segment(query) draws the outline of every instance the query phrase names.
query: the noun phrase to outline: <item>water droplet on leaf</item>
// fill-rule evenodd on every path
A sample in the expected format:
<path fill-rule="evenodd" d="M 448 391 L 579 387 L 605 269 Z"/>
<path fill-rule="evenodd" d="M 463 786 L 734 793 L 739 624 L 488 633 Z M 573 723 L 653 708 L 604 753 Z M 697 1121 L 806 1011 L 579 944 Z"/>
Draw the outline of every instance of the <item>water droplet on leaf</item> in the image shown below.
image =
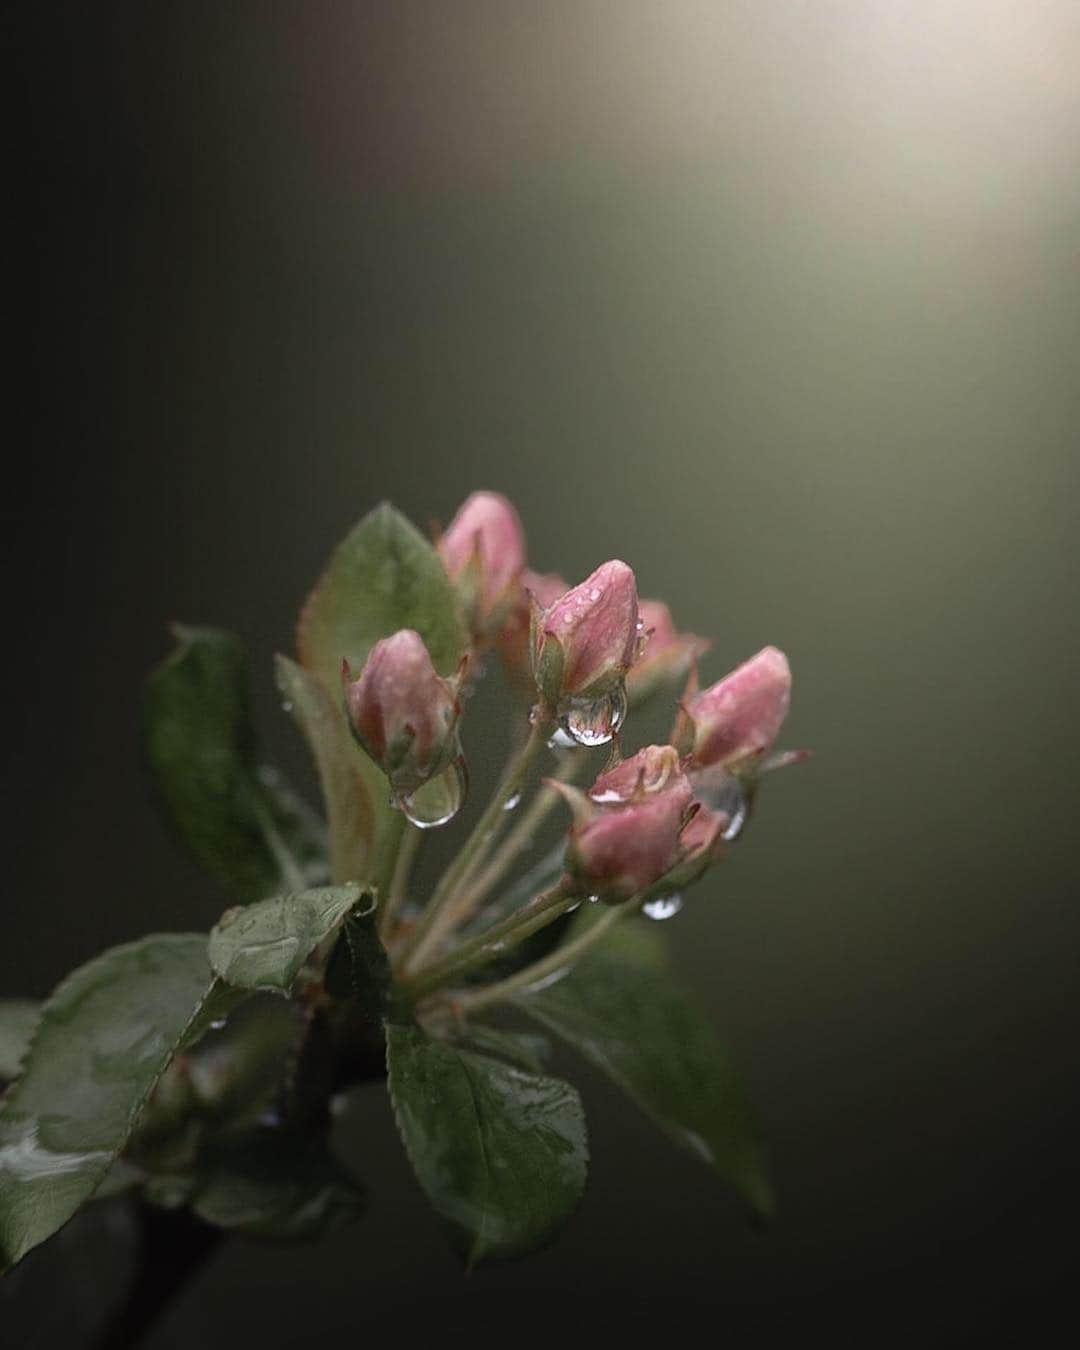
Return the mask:
<path fill-rule="evenodd" d="M 513 811 L 520 803 L 522 794 L 520 790 L 513 793 L 506 801 L 503 806 L 503 811 L 508 812 Z"/>

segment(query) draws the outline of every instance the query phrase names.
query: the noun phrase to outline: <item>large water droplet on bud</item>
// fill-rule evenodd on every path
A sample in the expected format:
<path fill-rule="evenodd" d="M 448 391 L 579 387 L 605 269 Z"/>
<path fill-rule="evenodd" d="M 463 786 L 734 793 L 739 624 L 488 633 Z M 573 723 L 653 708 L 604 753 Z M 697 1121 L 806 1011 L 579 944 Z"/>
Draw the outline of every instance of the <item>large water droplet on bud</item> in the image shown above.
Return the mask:
<path fill-rule="evenodd" d="M 681 895 L 674 893 L 669 895 L 658 897 L 646 902 L 642 907 L 642 912 L 651 919 L 661 921 L 672 918 L 679 913 L 683 906 L 683 901 Z"/>
<path fill-rule="evenodd" d="M 446 825 L 454 818 L 463 805 L 467 790 L 467 775 L 464 760 L 460 758 L 452 762 L 448 768 L 396 803 L 413 825 L 420 829 L 432 829 Z"/>
<path fill-rule="evenodd" d="M 596 699 L 586 698 L 568 698 L 560 710 L 559 719 L 560 727 L 574 743 L 588 747 L 600 746 L 610 742 L 624 721 L 627 710 L 627 699 L 624 686 L 620 685 L 609 694 Z"/>

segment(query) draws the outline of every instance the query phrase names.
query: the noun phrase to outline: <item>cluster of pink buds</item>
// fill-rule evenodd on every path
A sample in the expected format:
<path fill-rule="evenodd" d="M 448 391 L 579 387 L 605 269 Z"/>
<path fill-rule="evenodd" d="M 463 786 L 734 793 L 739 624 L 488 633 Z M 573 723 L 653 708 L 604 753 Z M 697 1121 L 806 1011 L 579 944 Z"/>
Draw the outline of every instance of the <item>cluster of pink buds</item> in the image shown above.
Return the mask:
<path fill-rule="evenodd" d="M 761 771 L 797 756 L 767 759 L 789 707 L 791 676 L 785 655 L 771 646 L 706 690 L 697 691 L 696 662 L 709 645 L 693 634 L 679 632 L 665 603 L 639 600 L 634 572 L 621 560 L 606 561 L 578 585 L 568 587 L 561 577 L 529 570 L 521 521 L 511 503 L 496 493 L 478 492 L 468 498 L 436 545 L 461 604 L 475 652 L 494 648 L 516 687 L 528 689 L 533 728 L 564 747 L 616 744 L 629 710 L 659 689 L 690 677 L 668 745 L 652 745 L 611 763 L 587 792 L 554 782 L 574 811 L 566 855 L 567 874 L 587 893 L 612 903 L 672 894 L 698 877 L 736 837 L 745 821 Z M 404 630 L 376 644 L 358 678 L 345 670 L 345 703 L 355 738 L 388 776 L 394 798 L 418 824 L 444 823 L 453 810 L 422 820 L 410 808 L 433 782 L 462 781 L 459 690 L 465 667 L 453 679 L 439 676 L 418 633 Z"/>

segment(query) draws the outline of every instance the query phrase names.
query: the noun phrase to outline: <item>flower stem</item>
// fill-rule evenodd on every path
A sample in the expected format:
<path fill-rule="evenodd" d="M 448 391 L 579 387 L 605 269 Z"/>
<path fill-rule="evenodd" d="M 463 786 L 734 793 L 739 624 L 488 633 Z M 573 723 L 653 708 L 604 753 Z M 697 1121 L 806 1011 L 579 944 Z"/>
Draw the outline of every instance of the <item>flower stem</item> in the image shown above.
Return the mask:
<path fill-rule="evenodd" d="M 535 834 L 547 816 L 560 799 L 558 792 L 543 784 L 486 866 L 472 881 L 453 908 L 455 923 L 461 923 L 471 916 L 524 850 L 530 845 Z M 574 782 L 587 760 L 588 756 L 580 753 L 563 753 L 558 764 L 556 778 L 565 784 Z"/>
<path fill-rule="evenodd" d="M 386 939 L 390 932 L 394 916 L 407 896 L 412 869 L 424 836 L 422 829 L 408 824 L 403 834 L 385 902 L 377 913 L 377 929 L 380 937 Z"/>
<path fill-rule="evenodd" d="M 458 979 L 481 967 L 549 924 L 581 902 L 575 884 L 565 875 L 552 889 L 537 896 L 521 909 L 458 947 L 443 960 L 402 981 L 403 990 L 413 999 L 418 999 L 453 979 Z"/>
<path fill-rule="evenodd" d="M 454 997 L 455 1008 L 466 1014 L 507 999 L 571 965 L 606 934 L 631 906 L 621 905 L 611 907 L 580 935 L 557 948 L 547 956 L 500 982 L 474 990 L 463 991 Z"/>
<path fill-rule="evenodd" d="M 533 761 L 544 747 L 551 730 L 551 722 L 538 714 L 526 741 L 519 751 L 512 756 L 488 805 L 455 859 L 443 875 L 404 950 L 401 965 L 403 972 L 415 971 L 449 929 L 444 909 L 448 901 L 469 871 L 477 855 L 486 845 L 500 822 L 505 804 L 519 789 Z"/>

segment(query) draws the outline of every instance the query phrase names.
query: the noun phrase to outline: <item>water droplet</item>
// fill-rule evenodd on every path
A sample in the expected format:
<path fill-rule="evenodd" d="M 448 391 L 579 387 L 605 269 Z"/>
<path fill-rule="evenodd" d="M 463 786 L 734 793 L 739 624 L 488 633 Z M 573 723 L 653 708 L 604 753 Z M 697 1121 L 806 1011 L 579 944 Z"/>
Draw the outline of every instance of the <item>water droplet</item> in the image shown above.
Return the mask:
<path fill-rule="evenodd" d="M 294 705 L 292 701 L 287 700 L 282 702 L 281 706 L 283 711 L 287 713 L 292 713 Z"/>
<path fill-rule="evenodd" d="M 670 919 L 680 912 L 683 906 L 682 896 L 678 894 L 665 895 L 646 902 L 642 907 L 642 912 L 651 919 L 658 921 Z"/>
<path fill-rule="evenodd" d="M 587 897 L 589 903 L 592 904 L 598 903 L 600 898 L 598 894 L 593 894 Z"/>
<path fill-rule="evenodd" d="M 568 699 L 560 713 L 560 726 L 573 743 L 589 747 L 604 745 L 611 741 L 626 717 L 627 705 L 625 689 L 621 685 L 611 694 L 598 699 Z"/>
<path fill-rule="evenodd" d="M 520 803 L 522 794 L 520 790 L 513 793 L 506 801 L 503 806 L 503 811 L 510 812 L 514 810 Z"/>
<path fill-rule="evenodd" d="M 745 794 L 737 777 L 723 770 L 707 771 L 695 780 L 694 786 L 695 794 L 705 805 L 714 810 L 724 812 L 730 819 L 720 838 L 730 843 L 740 835 L 748 817 L 748 805 Z"/>
<path fill-rule="evenodd" d="M 467 776 L 464 760 L 459 758 L 440 774 L 433 778 L 409 795 L 401 798 L 398 805 L 412 824 L 421 829 L 431 829 L 446 825 L 456 816 L 464 801 L 467 789 Z"/>
<path fill-rule="evenodd" d="M 210 1030 L 219 1031 L 225 1028 L 228 1019 L 224 1018 L 213 1019 L 209 1024 Z"/>
<path fill-rule="evenodd" d="M 583 901 L 579 899 L 574 903 L 568 906 L 564 912 L 567 914 L 571 914 L 577 911 L 582 905 Z"/>

